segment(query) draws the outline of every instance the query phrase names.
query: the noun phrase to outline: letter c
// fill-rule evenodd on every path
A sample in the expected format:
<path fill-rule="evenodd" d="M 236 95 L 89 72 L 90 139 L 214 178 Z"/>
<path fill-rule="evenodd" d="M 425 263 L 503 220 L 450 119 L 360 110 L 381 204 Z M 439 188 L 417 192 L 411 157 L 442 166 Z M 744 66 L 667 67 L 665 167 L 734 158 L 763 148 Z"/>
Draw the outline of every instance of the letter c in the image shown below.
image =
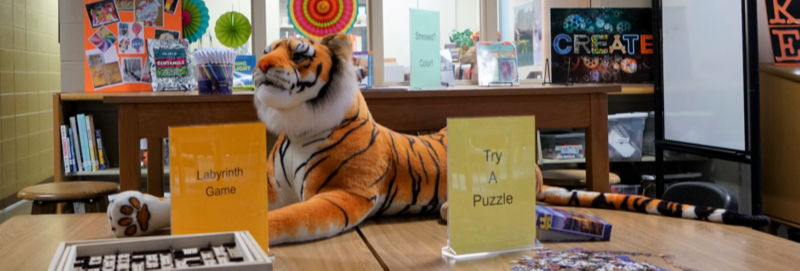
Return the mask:
<path fill-rule="evenodd" d="M 553 45 L 553 46 L 556 52 L 561 55 L 565 55 L 571 52 L 572 46 L 568 45 L 565 47 L 560 47 L 561 40 L 562 41 L 566 41 L 568 44 L 572 42 L 572 38 L 568 35 L 564 34 L 559 34 L 559 36 L 558 34 L 554 40 Z"/>

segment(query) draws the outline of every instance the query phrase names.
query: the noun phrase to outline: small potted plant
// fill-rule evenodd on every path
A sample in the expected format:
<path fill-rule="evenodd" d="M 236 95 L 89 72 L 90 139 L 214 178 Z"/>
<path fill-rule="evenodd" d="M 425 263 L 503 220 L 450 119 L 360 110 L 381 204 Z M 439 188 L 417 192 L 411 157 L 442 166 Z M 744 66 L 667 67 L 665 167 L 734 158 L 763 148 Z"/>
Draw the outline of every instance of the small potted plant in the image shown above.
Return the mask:
<path fill-rule="evenodd" d="M 450 42 L 455 43 L 458 48 L 460 48 L 461 52 L 459 55 L 463 55 L 467 50 L 475 44 L 475 40 L 472 39 L 473 33 L 471 30 L 467 29 L 462 32 L 460 32 L 454 29 L 449 37 Z"/>

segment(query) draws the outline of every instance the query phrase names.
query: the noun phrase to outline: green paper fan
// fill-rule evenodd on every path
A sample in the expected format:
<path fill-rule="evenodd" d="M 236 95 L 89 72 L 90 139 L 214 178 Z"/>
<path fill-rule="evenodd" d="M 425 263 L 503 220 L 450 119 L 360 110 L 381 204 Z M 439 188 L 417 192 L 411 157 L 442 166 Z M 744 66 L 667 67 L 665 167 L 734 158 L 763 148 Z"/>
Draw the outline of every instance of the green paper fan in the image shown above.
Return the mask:
<path fill-rule="evenodd" d="M 251 25 L 248 19 L 242 14 L 238 12 L 231 11 L 220 16 L 215 25 L 215 33 L 218 41 L 222 44 L 230 48 L 236 48 L 245 44 L 248 40 L 251 34 Z"/>
<path fill-rule="evenodd" d="M 205 4 L 202 0 L 185 0 L 182 4 L 182 22 L 183 38 L 187 39 L 191 43 L 201 39 L 205 33 L 210 19 L 208 14 L 208 10 Z"/>

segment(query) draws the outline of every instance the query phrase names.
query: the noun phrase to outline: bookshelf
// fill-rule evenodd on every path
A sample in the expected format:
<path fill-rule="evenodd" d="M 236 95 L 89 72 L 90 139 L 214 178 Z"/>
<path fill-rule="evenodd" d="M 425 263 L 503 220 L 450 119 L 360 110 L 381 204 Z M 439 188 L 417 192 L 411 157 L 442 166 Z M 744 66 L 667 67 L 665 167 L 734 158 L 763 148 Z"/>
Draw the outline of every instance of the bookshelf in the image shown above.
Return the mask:
<path fill-rule="evenodd" d="M 197 94 L 192 92 L 140 92 L 136 93 L 55 93 L 53 97 L 53 123 L 54 127 L 53 143 L 57 150 L 54 156 L 54 178 L 55 182 L 75 180 L 98 180 L 119 181 L 119 154 L 118 111 L 116 105 L 102 102 L 105 97 L 123 95 L 128 96 L 195 95 Z M 103 136 L 103 143 L 110 161 L 110 168 L 105 170 L 90 172 L 81 172 L 65 174 L 63 170 L 63 159 L 61 155 L 61 139 L 58 126 L 69 122 L 69 117 L 77 115 L 78 113 L 93 114 L 96 129 L 101 129 Z M 609 114 L 617 112 L 648 111 L 652 110 L 652 101 L 653 85 L 623 85 L 622 92 L 609 95 L 608 100 Z M 545 160 L 543 164 L 555 166 L 564 166 L 568 164 L 578 164 L 586 162 L 582 160 Z M 653 162 L 655 158 L 646 156 L 640 159 L 631 161 L 620 161 L 614 160 L 611 162 L 641 162 L 648 163 Z M 472 89 L 478 86 L 457 86 L 452 89 Z M 143 182 L 147 175 L 147 169 L 142 169 Z M 252 94 L 252 91 L 242 91 L 234 94 Z M 165 167 L 163 175 L 169 175 L 169 170 Z M 274 137 L 270 136 L 269 143 L 274 142 Z M 519 88 L 525 88 L 524 84 Z"/>

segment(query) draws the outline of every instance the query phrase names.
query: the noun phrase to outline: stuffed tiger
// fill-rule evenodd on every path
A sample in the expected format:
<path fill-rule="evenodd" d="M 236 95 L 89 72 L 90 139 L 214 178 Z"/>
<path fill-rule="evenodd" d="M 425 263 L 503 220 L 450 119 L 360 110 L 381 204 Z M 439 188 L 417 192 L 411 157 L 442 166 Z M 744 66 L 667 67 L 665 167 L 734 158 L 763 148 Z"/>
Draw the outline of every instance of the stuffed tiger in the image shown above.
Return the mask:
<path fill-rule="evenodd" d="M 257 88 L 253 99 L 260 119 L 265 122 L 270 132 L 281 133 L 268 158 L 269 238 L 271 245 L 330 237 L 353 228 L 371 216 L 413 214 L 440 214 L 446 219 L 447 172 L 446 161 L 447 129 L 431 135 L 413 136 L 397 133 L 376 123 L 372 117 L 356 83 L 356 74 L 351 62 L 351 43 L 345 34 L 326 36 L 323 40 L 299 39 L 281 39 L 271 44 L 257 63 L 253 78 Z M 567 191 L 561 188 L 544 186 L 537 166 L 537 172 L 537 199 L 551 204 L 618 209 L 750 226 L 764 226 L 769 220 L 762 216 L 748 216 L 721 209 L 704 208 L 635 196 L 590 192 Z M 142 194 L 135 190 L 118 194 L 109 206 L 108 211 L 112 231 L 119 237 L 146 235 L 170 225 L 170 200 Z"/>

